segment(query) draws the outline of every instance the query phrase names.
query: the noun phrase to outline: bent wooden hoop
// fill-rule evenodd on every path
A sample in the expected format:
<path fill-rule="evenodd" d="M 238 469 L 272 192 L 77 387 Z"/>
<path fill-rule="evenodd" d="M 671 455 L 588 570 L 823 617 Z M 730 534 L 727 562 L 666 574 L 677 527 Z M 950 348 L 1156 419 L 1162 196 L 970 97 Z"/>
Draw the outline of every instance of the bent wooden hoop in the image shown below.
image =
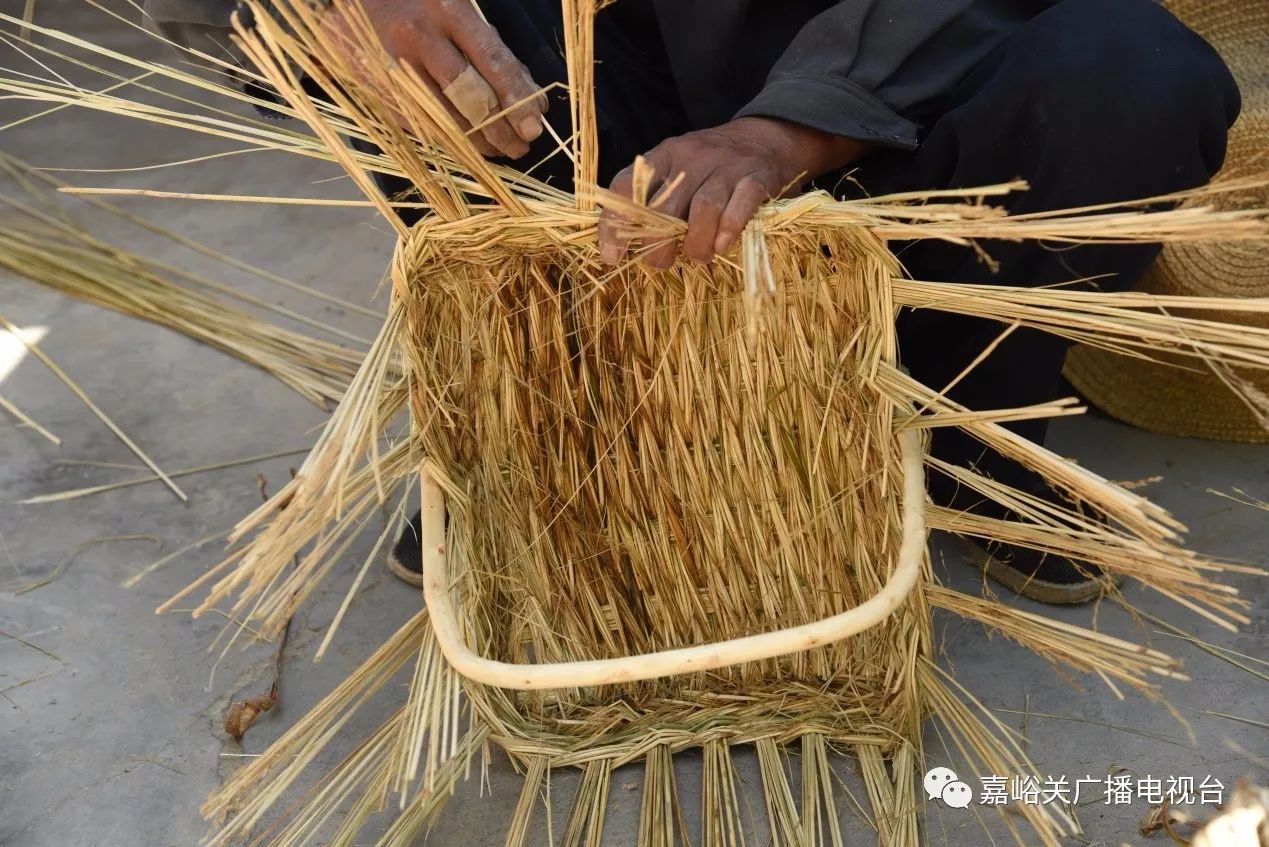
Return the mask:
<path fill-rule="evenodd" d="M 907 597 L 919 578 L 926 538 L 924 514 L 925 496 L 923 457 L 919 435 L 911 430 L 899 433 L 903 471 L 902 514 L 903 527 L 897 565 L 889 580 L 873 597 L 854 608 L 816 622 L 732 640 L 611 659 L 538 664 L 518 664 L 495 661 L 480 656 L 466 646 L 459 629 L 451 594 L 444 540 L 444 497 L 440 489 L 425 472 L 421 481 L 422 503 L 420 522 L 424 598 L 439 645 L 453 669 L 468 679 L 495 687 L 526 690 L 594 686 L 651 679 L 706 670 L 782 656 L 834 642 L 863 631 L 885 620 Z"/>

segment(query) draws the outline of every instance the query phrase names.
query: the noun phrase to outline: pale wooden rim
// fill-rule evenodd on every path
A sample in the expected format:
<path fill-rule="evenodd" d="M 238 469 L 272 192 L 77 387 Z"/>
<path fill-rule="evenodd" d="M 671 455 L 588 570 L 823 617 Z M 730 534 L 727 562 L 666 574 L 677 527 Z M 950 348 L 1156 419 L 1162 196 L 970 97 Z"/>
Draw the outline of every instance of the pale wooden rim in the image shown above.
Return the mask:
<path fill-rule="evenodd" d="M 525 690 L 584 687 L 645 680 L 703 671 L 787 655 L 831 643 L 864 631 L 889 617 L 906 599 L 920 577 L 926 541 L 923 452 L 918 432 L 910 430 L 898 433 L 903 471 L 902 535 L 897 564 L 889 580 L 873 597 L 852 609 L 813 623 L 721 642 L 611 659 L 539 664 L 519 664 L 494 661 L 479 655 L 465 645 L 459 628 L 451 594 L 444 538 L 444 494 L 425 471 L 421 476 L 422 504 L 419 527 L 422 555 L 423 592 L 433 629 L 446 659 L 459 674 L 475 682 L 495 687 Z"/>

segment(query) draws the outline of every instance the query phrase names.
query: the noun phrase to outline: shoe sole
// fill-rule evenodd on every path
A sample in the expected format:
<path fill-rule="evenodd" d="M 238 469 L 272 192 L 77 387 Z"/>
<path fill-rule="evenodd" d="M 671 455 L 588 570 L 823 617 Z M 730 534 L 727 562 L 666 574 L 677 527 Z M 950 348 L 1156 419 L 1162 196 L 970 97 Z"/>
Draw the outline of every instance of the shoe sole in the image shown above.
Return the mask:
<path fill-rule="evenodd" d="M 406 567 L 398 558 L 394 552 L 389 552 L 387 559 L 387 567 L 390 573 L 407 584 L 421 589 L 423 581 L 421 573 L 412 570 Z"/>
<path fill-rule="evenodd" d="M 1020 595 L 1039 602 L 1051 605 L 1081 605 L 1103 596 L 1107 589 L 1102 580 L 1090 580 L 1078 583 L 1060 583 L 1044 580 L 1022 572 L 1000 561 L 967 539 L 960 539 L 970 561 L 978 569 L 985 572 L 989 578 Z M 1122 584 L 1123 576 L 1112 576 L 1111 579 L 1116 586 Z"/>

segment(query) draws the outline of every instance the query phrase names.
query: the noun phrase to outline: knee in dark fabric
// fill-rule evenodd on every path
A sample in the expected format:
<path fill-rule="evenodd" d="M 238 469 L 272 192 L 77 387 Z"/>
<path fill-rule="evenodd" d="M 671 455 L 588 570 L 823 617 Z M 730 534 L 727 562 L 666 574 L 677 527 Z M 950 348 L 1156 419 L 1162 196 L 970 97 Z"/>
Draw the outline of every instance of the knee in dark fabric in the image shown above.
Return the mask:
<path fill-rule="evenodd" d="M 1202 183 L 1221 166 L 1227 130 L 1239 112 L 1238 88 L 1225 64 L 1215 50 L 1154 0 L 1067 0 L 1039 17 L 1047 25 L 1029 27 L 1026 37 L 1044 42 L 1019 46 L 1023 80 L 1029 90 L 1030 108 L 1049 125 L 1048 130 L 1058 137 L 1079 138 L 1082 147 L 1094 157 L 1107 156 L 1120 167 L 1135 163 L 1159 175 L 1161 191 Z"/>

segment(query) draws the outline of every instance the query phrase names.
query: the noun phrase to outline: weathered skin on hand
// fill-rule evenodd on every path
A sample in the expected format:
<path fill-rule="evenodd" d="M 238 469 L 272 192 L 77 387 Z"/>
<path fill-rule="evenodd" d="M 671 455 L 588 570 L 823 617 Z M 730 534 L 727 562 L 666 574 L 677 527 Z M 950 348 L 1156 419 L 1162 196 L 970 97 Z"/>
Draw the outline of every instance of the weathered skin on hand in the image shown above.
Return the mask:
<path fill-rule="evenodd" d="M 643 156 L 654 172 L 650 201 L 658 210 L 686 221 L 689 229 L 681 244 L 665 243 L 647 252 L 642 261 L 661 270 L 670 266 L 680 250 L 690 259 L 702 263 L 731 248 L 762 203 L 796 191 L 809 179 L 849 163 L 867 150 L 866 144 L 775 118 L 743 117 L 715 127 L 668 139 Z M 630 246 L 617 225 L 620 217 L 606 212 L 600 224 L 601 256 L 606 263 L 615 264 L 625 256 Z M 633 166 L 620 172 L 611 185 L 612 190 L 629 198 L 633 194 Z M 683 174 L 668 194 L 654 190 Z"/>
<path fill-rule="evenodd" d="M 446 105 L 459 125 L 467 129 L 473 125 L 466 115 L 486 115 L 518 105 L 506 115 L 482 127 L 475 142 L 483 155 L 519 158 L 528 152 L 530 143 L 542 133 L 542 117 L 546 103 L 526 68 L 509 50 L 493 27 L 483 20 L 469 0 L 360 0 L 360 5 L 386 49 L 393 56 L 412 65 Z M 344 9 L 348 0 L 336 0 L 329 14 L 332 33 L 348 32 Z"/>

